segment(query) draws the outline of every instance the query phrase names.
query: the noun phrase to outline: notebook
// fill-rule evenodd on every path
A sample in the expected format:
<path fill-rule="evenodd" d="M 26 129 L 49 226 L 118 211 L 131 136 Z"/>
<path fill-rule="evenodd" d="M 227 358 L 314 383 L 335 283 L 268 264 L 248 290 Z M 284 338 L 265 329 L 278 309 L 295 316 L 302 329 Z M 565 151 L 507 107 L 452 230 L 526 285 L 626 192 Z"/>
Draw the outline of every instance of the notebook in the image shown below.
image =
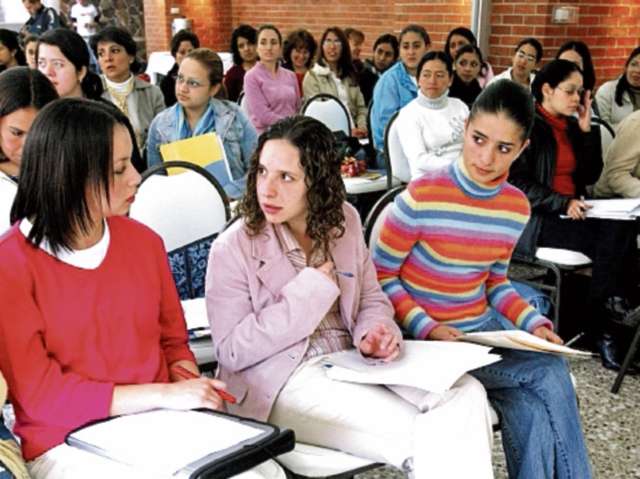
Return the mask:
<path fill-rule="evenodd" d="M 223 166 L 227 171 L 228 177 L 232 178 L 227 162 L 225 151 L 221 141 L 216 132 L 212 132 L 165 144 L 160 146 L 160 152 L 164 162 L 173 161 L 186 161 L 195 164 L 204 168 L 213 163 L 221 162 L 219 166 Z M 178 174 L 186 171 L 181 168 L 172 168 L 168 170 L 168 175 Z"/>
<path fill-rule="evenodd" d="M 139 413 L 115 417 L 88 424 L 69 433 L 66 438 L 67 444 L 130 466 L 168 477 L 200 479 L 224 479 L 249 469 L 277 455 L 293 450 L 295 443 L 294 433 L 290 430 L 281 431 L 277 426 L 210 410 L 193 410 L 185 411 L 158 409 Z"/>

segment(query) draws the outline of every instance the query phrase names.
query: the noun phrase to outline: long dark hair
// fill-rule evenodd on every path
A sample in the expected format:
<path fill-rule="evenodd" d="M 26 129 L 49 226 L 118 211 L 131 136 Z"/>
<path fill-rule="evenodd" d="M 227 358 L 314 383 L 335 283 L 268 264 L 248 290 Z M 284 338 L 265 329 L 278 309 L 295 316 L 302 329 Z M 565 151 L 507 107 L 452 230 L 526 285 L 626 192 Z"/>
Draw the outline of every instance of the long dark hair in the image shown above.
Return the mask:
<path fill-rule="evenodd" d="M 640 46 L 637 46 L 632 52 L 629 56 L 625 64 L 625 71 L 623 75 L 618 79 L 616 86 L 614 100 L 615 98 L 615 103 L 619 106 L 623 106 L 623 101 L 622 97 L 625 91 L 630 97 L 632 103 L 636 102 L 635 101 L 635 95 L 627 79 L 626 70 L 634 57 L 640 55 Z"/>
<path fill-rule="evenodd" d="M 32 108 L 37 111 L 41 110 L 45 105 L 55 100 L 59 97 L 55 88 L 46 76 L 39 71 L 25 66 L 8 69 L 0 74 L 0 118 L 8 115 L 18 110 L 26 108 Z"/>
<path fill-rule="evenodd" d="M 582 71 L 578 65 L 570 61 L 561 59 L 562 60 L 553 60 L 540 69 L 536 75 L 531 85 L 531 92 L 537 103 L 541 105 L 543 101 L 543 95 L 542 88 L 544 84 L 548 84 L 552 88 L 556 88 L 560 83 L 564 81 L 575 72 L 579 73 L 582 77 Z"/>
<path fill-rule="evenodd" d="M 46 239 L 55 254 L 62 249 L 71 250 L 79 233 L 88 232 L 93 224 L 86 192 L 94 192 L 109 199 L 109 189 L 113 174 L 113 133 L 116 125 L 124 125 L 132 135 L 132 130 L 128 119 L 120 110 L 105 103 L 77 98 L 68 98 L 54 101 L 41 110 L 35 119 L 23 149 L 21 165 L 21 176 L 11 213 L 11 224 L 26 217 L 32 220 L 33 226 L 28 237 L 36 246 Z M 132 137 L 132 141 L 135 150 L 135 141 Z"/>
<path fill-rule="evenodd" d="M 90 56 L 84 39 L 77 33 L 71 30 L 59 28 L 47 32 L 38 38 L 36 50 L 36 62 L 38 62 L 40 47 L 41 44 L 51 45 L 59 48 L 60 52 L 73 64 L 77 72 L 85 68 L 85 74 L 81 82 L 81 88 L 85 97 L 90 99 L 97 100 L 102 96 L 104 90 L 102 82 L 98 75 L 90 71 L 89 67 L 90 63 Z"/>
<path fill-rule="evenodd" d="M 230 48 L 232 53 L 233 61 L 234 65 L 242 65 L 243 61 L 238 49 L 237 42 L 240 37 L 244 38 L 251 44 L 255 45 L 257 42 L 257 30 L 251 26 L 245 24 L 239 26 L 234 29 L 231 35 L 230 44 Z"/>
<path fill-rule="evenodd" d="M 358 77 L 352 62 L 352 59 L 348 40 L 342 29 L 336 26 L 334 26 L 326 29 L 322 36 L 320 43 L 320 47 L 318 55 L 317 63 L 323 67 L 327 67 L 324 57 L 324 43 L 329 33 L 336 35 L 341 43 L 342 47 L 340 58 L 338 60 L 338 74 L 340 79 L 350 78 L 352 85 L 358 85 Z"/>
<path fill-rule="evenodd" d="M 11 51 L 15 51 L 14 57 L 19 66 L 23 66 L 26 65 L 26 58 L 24 52 L 20 46 L 19 40 L 16 32 L 6 29 L 0 27 L 0 41 L 7 49 Z"/>
<path fill-rule="evenodd" d="M 311 256 L 318 252 L 328 259 L 332 240 L 341 237 L 344 233 L 344 223 L 345 219 L 342 207 L 346 197 L 343 183 L 340 172 L 341 158 L 338 153 L 332 133 L 324 124 L 310 117 L 299 115 L 294 115 L 280 120 L 268 127 L 259 138 L 257 146 L 251 158 L 246 183 L 246 192 L 239 202 L 236 210 L 239 216 L 243 218 L 251 236 L 259 235 L 264 228 L 266 219 L 259 203 L 257 192 L 257 179 L 261 153 L 266 142 L 277 139 L 283 139 L 298 149 L 300 156 L 300 165 L 305 175 L 307 210 L 307 236 L 314 241 Z"/>
<path fill-rule="evenodd" d="M 535 106 L 532 98 L 529 92 L 520 84 L 511 80 L 504 79 L 490 83 L 475 100 L 471 109 L 467 124 L 470 125 L 476 117 L 481 114 L 492 114 L 497 115 L 501 114 L 505 116 L 515 123 L 521 129 L 521 138 L 522 142 L 526 141 L 529 137 L 533 125 L 535 113 Z"/>
<path fill-rule="evenodd" d="M 596 81 L 595 71 L 590 51 L 588 46 L 584 42 L 572 40 L 565 43 L 561 46 L 556 55 L 555 59 L 559 59 L 562 54 L 568 51 L 574 51 L 579 54 L 582 59 L 583 88 L 586 90 L 593 91 Z"/>

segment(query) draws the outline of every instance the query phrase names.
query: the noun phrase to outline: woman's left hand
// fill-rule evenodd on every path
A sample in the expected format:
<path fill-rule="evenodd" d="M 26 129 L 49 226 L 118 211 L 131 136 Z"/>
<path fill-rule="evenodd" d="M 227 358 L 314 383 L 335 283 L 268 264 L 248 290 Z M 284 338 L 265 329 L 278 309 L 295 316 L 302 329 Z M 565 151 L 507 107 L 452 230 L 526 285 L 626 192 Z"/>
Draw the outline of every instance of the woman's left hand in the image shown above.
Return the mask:
<path fill-rule="evenodd" d="M 362 139 L 367 137 L 367 128 L 363 126 L 364 127 L 356 128 L 352 128 L 352 136 Z"/>
<path fill-rule="evenodd" d="M 540 326 L 534 330 L 532 334 L 540 338 L 555 344 L 562 345 L 564 341 L 557 335 L 545 326 Z"/>
<path fill-rule="evenodd" d="M 386 362 L 390 362 L 398 358 L 400 354 L 400 339 L 390 330 L 386 324 L 377 324 L 368 331 L 361 341 L 359 347 L 361 353 L 366 356 L 371 356 L 382 359 Z"/>
<path fill-rule="evenodd" d="M 584 93 L 584 105 L 578 105 L 578 121 L 580 129 L 584 132 L 589 132 L 591 129 L 591 107 L 593 101 L 591 97 L 591 91 L 587 90 Z"/>

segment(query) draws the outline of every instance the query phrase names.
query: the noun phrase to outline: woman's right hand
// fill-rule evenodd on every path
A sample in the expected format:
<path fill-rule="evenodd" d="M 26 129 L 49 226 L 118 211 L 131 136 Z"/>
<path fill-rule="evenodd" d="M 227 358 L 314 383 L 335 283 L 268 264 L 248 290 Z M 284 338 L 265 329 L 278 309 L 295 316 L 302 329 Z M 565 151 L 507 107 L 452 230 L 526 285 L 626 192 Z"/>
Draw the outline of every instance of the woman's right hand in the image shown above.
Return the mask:
<path fill-rule="evenodd" d="M 331 261 L 327 261 L 323 263 L 316 266 L 317 269 L 327 276 L 333 281 L 335 282 L 335 276 L 333 272 L 335 268 L 334 263 Z"/>
<path fill-rule="evenodd" d="M 439 325 L 432 329 L 427 336 L 427 339 L 434 340 L 444 340 L 453 341 L 459 336 L 465 334 L 456 328 L 444 325 Z"/>
<path fill-rule="evenodd" d="M 576 199 L 572 199 L 569 203 L 567 209 L 567 215 L 576 220 L 582 220 L 586 219 L 585 212 L 594 206 L 588 204 L 583 201 Z"/>
<path fill-rule="evenodd" d="M 162 392 L 162 406 L 169 409 L 185 410 L 199 408 L 205 408 L 215 410 L 221 410 L 223 401 L 215 389 L 225 390 L 226 386 L 225 382 L 218 380 L 205 377 L 201 377 L 196 379 L 190 379 L 167 384 Z"/>

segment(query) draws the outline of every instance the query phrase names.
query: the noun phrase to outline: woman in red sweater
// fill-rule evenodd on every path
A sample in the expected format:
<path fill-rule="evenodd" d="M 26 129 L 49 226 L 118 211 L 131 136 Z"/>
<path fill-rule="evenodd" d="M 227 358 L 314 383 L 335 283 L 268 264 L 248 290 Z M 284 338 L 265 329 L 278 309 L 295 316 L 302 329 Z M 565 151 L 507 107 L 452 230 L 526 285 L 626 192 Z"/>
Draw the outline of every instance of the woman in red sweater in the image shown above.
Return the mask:
<path fill-rule="evenodd" d="M 601 356 L 603 365 L 606 369 L 619 370 L 621 366 L 620 352 L 612 335 L 615 323 L 631 322 L 640 313 L 628 300 L 637 296 L 636 222 L 587 218 L 585 213 L 591 207 L 583 201 L 587 187 L 598 180 L 603 166 L 599 131 L 591 126 L 591 96 L 589 91 L 584 91 L 582 70 L 575 64 L 566 60 L 552 60 L 540 70 L 532 84 L 532 92 L 536 101 L 536 113 L 530 144 L 511 167 L 509 182 L 523 191 L 531 204 L 532 214 L 516 248 L 515 255 L 530 259 L 534 258 L 537 247 L 563 248 L 585 253 L 593 262 L 593 270 L 589 293 L 590 310 L 595 312 L 593 319 L 584 326 Z M 638 373 L 637 367 L 630 367 L 629 373 Z"/>
<path fill-rule="evenodd" d="M 133 130 L 125 115 L 110 105 L 79 99 L 62 99 L 49 104 L 36 118 L 23 150 L 20 182 L 11 214 L 13 227 L 0 239 L 0 368 L 8 383 L 10 400 L 16 412 L 15 433 L 22 438 L 22 450 L 32 478 L 119 477 L 147 477 L 118 464 L 63 444 L 66 434 L 73 429 L 94 420 L 158 408 L 187 409 L 203 407 L 219 410 L 222 401 L 213 388 L 225 388 L 224 382 L 203 378 L 184 381 L 168 370 L 173 365 L 180 365 L 197 374 L 198 369 L 189 347 L 184 317 L 161 239 L 149 229 L 124 216 L 134 200 L 140 177 L 130 162 L 135 146 Z"/>

